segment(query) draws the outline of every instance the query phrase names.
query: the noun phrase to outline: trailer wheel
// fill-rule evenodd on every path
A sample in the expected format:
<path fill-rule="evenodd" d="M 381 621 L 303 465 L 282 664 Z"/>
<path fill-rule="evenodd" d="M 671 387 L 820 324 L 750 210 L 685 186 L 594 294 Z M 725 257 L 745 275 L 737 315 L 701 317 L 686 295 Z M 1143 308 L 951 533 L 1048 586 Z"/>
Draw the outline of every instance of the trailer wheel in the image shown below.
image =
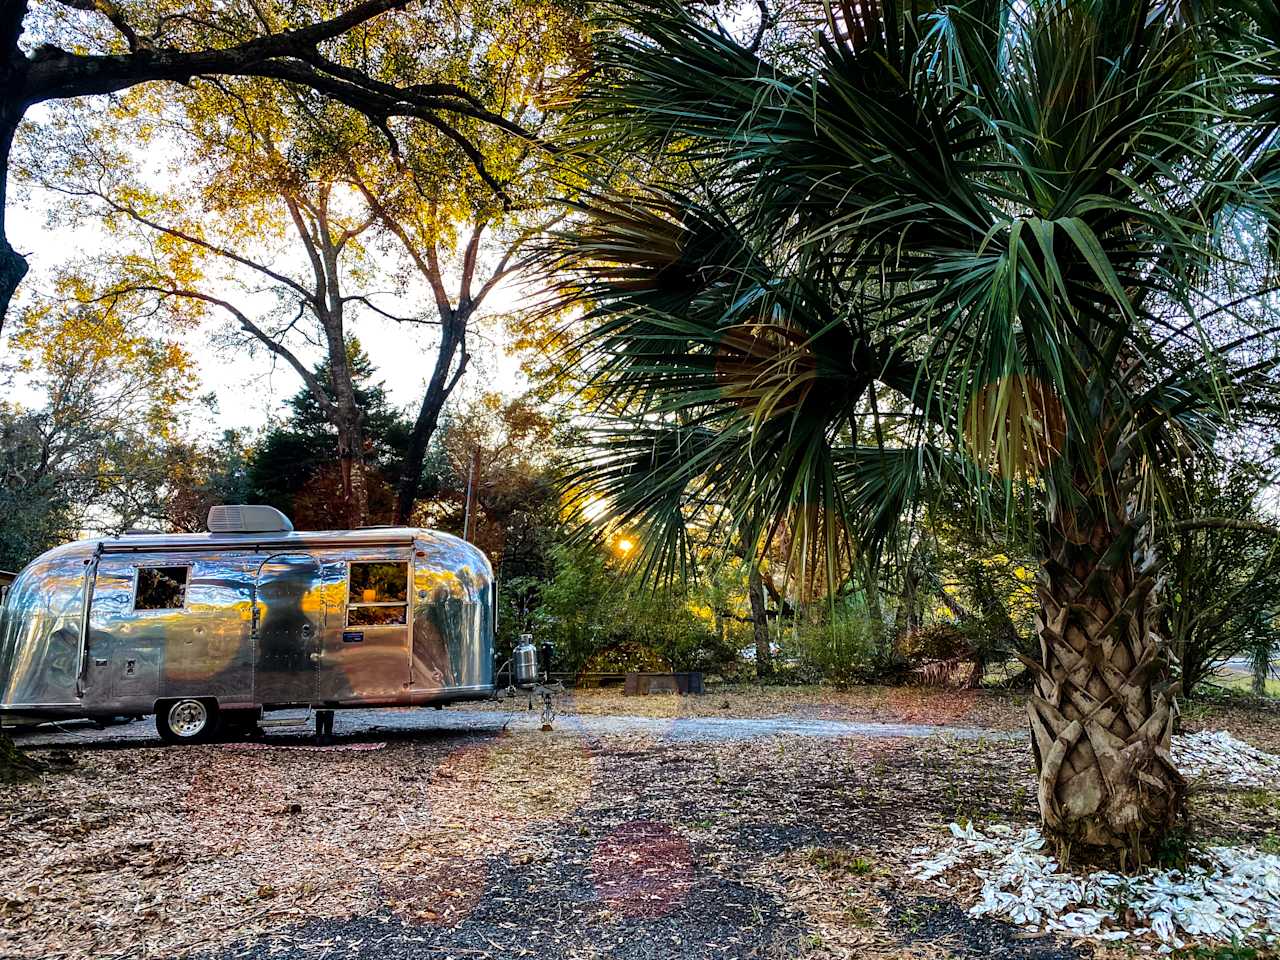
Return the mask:
<path fill-rule="evenodd" d="M 188 698 L 157 704 L 156 726 L 161 739 L 168 743 L 196 743 L 205 742 L 212 738 L 217 726 L 217 709 L 215 704 L 209 701 Z"/>

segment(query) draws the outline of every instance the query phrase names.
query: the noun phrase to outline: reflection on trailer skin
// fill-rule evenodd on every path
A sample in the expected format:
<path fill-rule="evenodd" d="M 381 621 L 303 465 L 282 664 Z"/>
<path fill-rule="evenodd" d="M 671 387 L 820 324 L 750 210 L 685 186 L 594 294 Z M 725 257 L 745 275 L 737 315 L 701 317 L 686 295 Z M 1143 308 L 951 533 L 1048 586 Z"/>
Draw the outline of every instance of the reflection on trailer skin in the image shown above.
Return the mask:
<path fill-rule="evenodd" d="M 494 584 L 488 560 L 473 546 L 449 535 L 413 528 L 379 528 L 353 531 L 295 532 L 286 518 L 267 507 L 211 510 L 211 534 L 129 536 L 69 544 L 44 554 L 14 578 L 0 616 L 0 710 L 55 717 L 94 717 L 155 712 L 163 735 L 164 712 L 192 700 L 174 717 L 204 729 L 216 714 L 241 717 L 291 705 L 325 709 L 377 705 L 421 705 L 487 697 L 493 695 Z M 241 510 L 253 529 L 227 529 L 217 510 Z"/>

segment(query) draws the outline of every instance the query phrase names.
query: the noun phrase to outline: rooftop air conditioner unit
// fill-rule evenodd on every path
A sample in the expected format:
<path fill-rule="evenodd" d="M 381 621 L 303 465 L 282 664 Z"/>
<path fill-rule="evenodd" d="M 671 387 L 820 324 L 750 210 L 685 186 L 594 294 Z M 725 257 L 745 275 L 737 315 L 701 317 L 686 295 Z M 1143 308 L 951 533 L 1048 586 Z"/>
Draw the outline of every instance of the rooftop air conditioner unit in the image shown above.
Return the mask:
<path fill-rule="evenodd" d="M 294 529 L 290 519 L 273 507 L 262 505 L 218 505 L 210 508 L 207 523 L 209 531 L 213 533 L 237 533 L 288 532 Z"/>

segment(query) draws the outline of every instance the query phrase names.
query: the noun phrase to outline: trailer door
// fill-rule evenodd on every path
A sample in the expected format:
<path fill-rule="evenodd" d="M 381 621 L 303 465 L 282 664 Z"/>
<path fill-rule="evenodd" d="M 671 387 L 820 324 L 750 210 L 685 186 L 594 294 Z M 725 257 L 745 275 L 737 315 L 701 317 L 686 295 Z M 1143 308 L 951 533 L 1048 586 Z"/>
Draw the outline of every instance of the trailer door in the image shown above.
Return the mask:
<path fill-rule="evenodd" d="M 410 561 L 405 557 L 389 556 L 352 559 L 346 565 L 345 578 L 346 608 L 341 631 L 331 631 L 329 650 L 325 651 L 327 698 L 343 702 L 395 703 L 405 702 L 410 680 Z"/>
<path fill-rule="evenodd" d="M 255 630 L 255 700 L 262 705 L 294 705 L 311 704 L 319 700 L 320 657 L 320 639 L 324 616 L 324 597 L 321 566 L 314 557 L 300 554 L 271 556 L 262 562 L 257 573 L 252 614 Z"/>

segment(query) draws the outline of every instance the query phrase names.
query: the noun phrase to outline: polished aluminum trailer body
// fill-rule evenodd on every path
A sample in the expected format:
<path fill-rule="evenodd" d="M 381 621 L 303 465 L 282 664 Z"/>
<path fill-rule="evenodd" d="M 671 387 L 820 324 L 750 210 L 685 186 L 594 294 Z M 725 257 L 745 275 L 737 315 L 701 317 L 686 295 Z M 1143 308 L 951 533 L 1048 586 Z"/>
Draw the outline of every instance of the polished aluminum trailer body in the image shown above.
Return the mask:
<path fill-rule="evenodd" d="M 479 549 L 452 536 L 421 529 L 383 528 L 349 531 L 134 535 L 73 543 L 47 552 L 25 568 L 9 587 L 0 616 L 0 710 L 47 717 L 93 717 L 153 713 L 167 702 L 193 697 L 215 702 L 220 711 L 298 707 L 333 708 L 379 705 L 425 705 L 487 697 L 493 693 L 494 584 L 490 564 Z"/>

